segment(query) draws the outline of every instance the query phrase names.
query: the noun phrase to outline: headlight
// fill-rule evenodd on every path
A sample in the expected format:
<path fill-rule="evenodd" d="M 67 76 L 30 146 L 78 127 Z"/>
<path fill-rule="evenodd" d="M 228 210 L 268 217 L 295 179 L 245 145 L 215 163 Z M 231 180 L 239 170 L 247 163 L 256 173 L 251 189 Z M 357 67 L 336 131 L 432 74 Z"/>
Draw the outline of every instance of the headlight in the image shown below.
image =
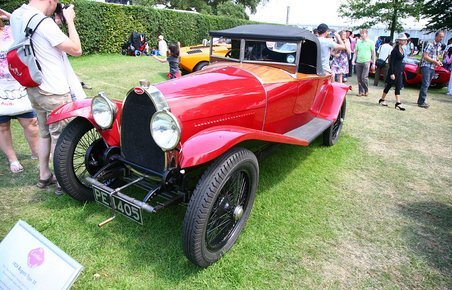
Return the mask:
<path fill-rule="evenodd" d="M 97 125 L 103 129 L 108 129 L 112 126 L 117 110 L 115 103 L 108 98 L 102 91 L 92 99 L 91 108 L 91 112 L 94 119 Z"/>
<path fill-rule="evenodd" d="M 152 136 L 157 145 L 165 151 L 173 149 L 178 145 L 180 139 L 181 131 L 179 123 L 174 115 L 167 111 L 161 111 L 155 113 L 152 118 L 150 128 Z"/>

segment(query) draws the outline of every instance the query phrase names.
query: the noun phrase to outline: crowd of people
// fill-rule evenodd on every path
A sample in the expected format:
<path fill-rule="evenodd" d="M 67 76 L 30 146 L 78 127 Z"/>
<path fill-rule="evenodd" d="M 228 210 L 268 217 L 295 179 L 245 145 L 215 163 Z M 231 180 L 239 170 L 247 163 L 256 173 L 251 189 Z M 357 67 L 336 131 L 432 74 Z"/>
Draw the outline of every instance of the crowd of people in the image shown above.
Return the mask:
<path fill-rule="evenodd" d="M 380 37 L 375 43 L 368 37 L 368 29 L 361 29 L 357 35 L 348 30 L 338 32 L 330 29 L 326 24 L 322 23 L 314 31 L 319 40 L 322 64 L 323 70 L 331 75 L 331 81 L 344 82 L 355 72 L 357 76 L 358 88 L 358 96 L 368 96 L 369 86 L 368 76 L 371 71 L 375 74 L 373 86 L 378 86 L 381 74 L 385 83 L 385 87 L 378 102 L 382 106 L 388 106 L 386 96 L 391 88 L 395 86 L 395 108 L 402 111 L 406 110 L 401 101 L 400 93 L 403 88 L 403 75 L 405 66 L 408 62 L 409 57 L 414 56 L 415 48 L 408 33 L 400 33 L 392 46 L 390 37 Z M 435 67 L 443 66 L 450 71 L 452 70 L 452 40 L 450 38 L 446 47 L 442 44 L 445 32 L 441 30 L 436 32 L 434 41 L 426 43 L 421 55 L 419 66 L 422 77 L 422 82 L 417 103 L 418 107 L 428 109 L 429 105 L 426 101 L 428 89 L 435 74 Z M 452 73 L 447 94 L 452 96 Z"/>
<path fill-rule="evenodd" d="M 49 163 L 57 141 L 67 121 L 63 121 L 47 125 L 47 118 L 52 111 L 59 106 L 77 99 L 86 98 L 82 88 L 89 88 L 86 84 L 80 81 L 75 74 L 67 58 L 67 54 L 74 56 L 81 56 L 82 50 L 79 36 L 74 23 L 75 15 L 74 6 L 70 5 L 61 10 L 61 14 L 55 13 L 59 1 L 29 0 L 29 4 L 24 4 L 11 14 L 0 8 L 0 145 L 0 149 L 4 152 L 9 163 L 9 168 L 12 173 L 18 173 L 24 170 L 14 150 L 11 131 L 11 119 L 17 119 L 23 128 L 25 136 L 30 147 L 32 159 L 38 159 L 39 167 L 39 176 L 36 186 L 43 189 L 55 185 L 55 192 L 58 196 L 63 192 L 51 170 Z M 14 39 L 23 39 L 25 28 L 32 17 L 37 14 L 46 16 L 35 30 L 32 40 L 35 53 L 40 65 L 42 74 L 42 83 L 37 87 L 23 88 L 10 74 L 6 57 L 8 49 L 12 46 Z M 179 45 L 168 45 L 161 34 L 158 38 L 158 48 L 149 53 L 162 62 L 168 62 L 170 70 L 167 78 L 175 78 L 180 76 L 179 65 Z M 141 47 L 133 48 L 136 55 L 136 49 L 144 49 L 147 55 L 149 51 L 145 38 L 139 39 L 147 45 Z M 60 28 L 63 18 L 67 28 L 67 36 Z M 3 20 L 8 20 L 11 25 L 5 25 Z M 161 59 L 157 56 L 167 56 Z"/>

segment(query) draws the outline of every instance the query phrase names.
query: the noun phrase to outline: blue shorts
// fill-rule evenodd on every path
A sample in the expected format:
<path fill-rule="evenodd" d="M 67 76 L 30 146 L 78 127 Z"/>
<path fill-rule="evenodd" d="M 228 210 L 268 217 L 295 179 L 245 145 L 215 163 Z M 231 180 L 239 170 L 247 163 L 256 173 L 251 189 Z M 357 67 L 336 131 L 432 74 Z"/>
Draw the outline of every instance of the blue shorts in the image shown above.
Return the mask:
<path fill-rule="evenodd" d="M 11 119 L 22 118 L 35 118 L 37 116 L 35 112 L 36 111 L 31 111 L 33 112 L 29 112 L 17 115 L 11 116 L 0 116 L 0 123 L 6 123 L 10 121 Z"/>

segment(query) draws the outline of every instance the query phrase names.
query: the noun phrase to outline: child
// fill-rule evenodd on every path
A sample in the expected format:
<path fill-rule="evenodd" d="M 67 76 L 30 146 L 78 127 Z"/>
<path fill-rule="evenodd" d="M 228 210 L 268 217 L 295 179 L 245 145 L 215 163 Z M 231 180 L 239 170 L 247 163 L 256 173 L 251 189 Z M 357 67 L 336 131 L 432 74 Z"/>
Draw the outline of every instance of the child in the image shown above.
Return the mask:
<path fill-rule="evenodd" d="M 157 55 L 152 55 L 152 58 L 153 57 L 162 63 L 168 62 L 170 71 L 169 71 L 168 75 L 167 75 L 169 79 L 172 79 L 180 77 L 181 75 L 179 68 L 179 60 L 180 44 L 178 41 L 177 45 L 175 44 L 170 44 L 167 53 L 167 57 L 166 59 L 162 59 L 156 56 Z"/>

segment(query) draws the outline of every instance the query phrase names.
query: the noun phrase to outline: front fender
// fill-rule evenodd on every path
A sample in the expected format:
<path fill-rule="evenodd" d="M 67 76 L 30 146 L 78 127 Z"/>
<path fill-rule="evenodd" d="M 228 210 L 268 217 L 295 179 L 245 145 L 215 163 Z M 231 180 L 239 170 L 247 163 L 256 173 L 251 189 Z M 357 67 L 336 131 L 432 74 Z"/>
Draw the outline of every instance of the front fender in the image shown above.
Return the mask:
<path fill-rule="evenodd" d="M 58 107 L 50 113 L 48 117 L 47 124 L 51 124 L 65 119 L 77 117 L 81 117 L 86 119 L 93 125 L 109 146 L 120 146 L 120 135 L 119 133 L 120 117 L 122 110 L 122 101 L 113 100 L 118 108 L 118 113 L 117 113 L 111 129 L 103 130 L 97 126 L 91 114 L 91 99 L 84 99 L 64 104 Z"/>
<path fill-rule="evenodd" d="M 346 95 L 351 86 L 340 83 L 332 83 L 329 87 L 323 104 L 318 117 L 324 118 L 331 121 L 335 122 Z"/>
<path fill-rule="evenodd" d="M 235 126 L 221 126 L 217 127 L 212 127 L 198 133 L 190 138 L 181 146 L 180 163 L 180 168 L 185 168 L 199 165 L 213 160 L 236 145 L 244 141 L 251 140 L 257 140 L 269 142 L 281 143 L 305 146 L 309 145 L 308 141 L 303 139 L 299 139 L 275 133 L 267 132 Z"/>

